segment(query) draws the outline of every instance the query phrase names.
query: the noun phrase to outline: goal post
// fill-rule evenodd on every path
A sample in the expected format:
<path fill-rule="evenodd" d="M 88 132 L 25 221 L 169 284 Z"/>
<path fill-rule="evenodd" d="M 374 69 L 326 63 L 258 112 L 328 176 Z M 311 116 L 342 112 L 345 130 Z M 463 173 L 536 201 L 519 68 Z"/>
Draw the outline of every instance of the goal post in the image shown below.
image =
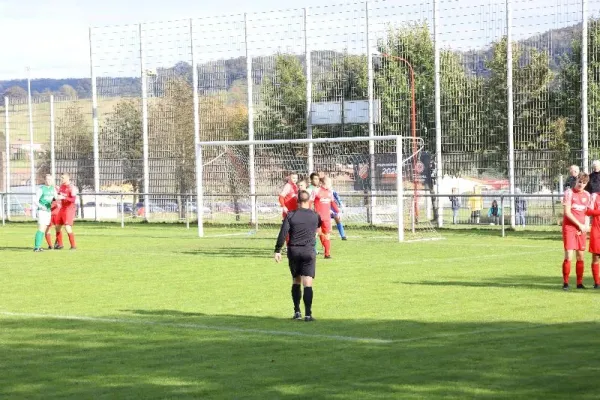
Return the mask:
<path fill-rule="evenodd" d="M 415 221 L 421 201 L 417 195 L 405 195 L 405 185 L 411 185 L 416 194 L 419 187 L 412 165 L 423 149 L 424 143 L 422 139 L 392 135 L 387 136 L 274 140 L 211 141 L 199 142 L 196 150 L 198 179 L 197 190 L 198 235 L 202 237 L 216 235 L 275 234 L 281 224 L 282 216 L 278 196 L 291 173 L 298 174 L 299 178 L 308 180 L 311 172 L 322 172 L 333 179 L 333 189 L 337 191 L 345 204 L 340 215 L 349 237 L 394 238 L 399 241 L 430 238 L 435 231 L 430 221 Z M 205 234 L 210 226 L 212 235 Z M 336 227 L 333 221 L 334 237 Z M 315 171 L 309 170 L 312 165 Z"/>

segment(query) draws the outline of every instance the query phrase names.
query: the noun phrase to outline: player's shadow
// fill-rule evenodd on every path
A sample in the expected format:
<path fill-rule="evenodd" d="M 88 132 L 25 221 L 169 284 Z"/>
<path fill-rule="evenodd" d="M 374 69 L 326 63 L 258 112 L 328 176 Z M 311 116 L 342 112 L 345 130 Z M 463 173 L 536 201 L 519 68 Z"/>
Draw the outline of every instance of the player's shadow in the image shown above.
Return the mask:
<path fill-rule="evenodd" d="M 25 250 L 33 252 L 33 248 L 32 247 L 22 246 L 0 246 L 0 251 L 21 251 Z"/>
<path fill-rule="evenodd" d="M 400 284 L 426 286 L 445 287 L 450 286 L 480 288 L 502 288 L 531 289 L 553 291 L 562 290 L 562 276 L 558 275 L 555 277 L 527 275 L 514 275 L 492 280 L 470 281 L 457 281 L 453 280 L 447 281 L 428 281 L 406 282 L 394 282 Z M 573 290 L 575 290 L 574 279 L 572 275 Z"/>
<path fill-rule="evenodd" d="M 190 250 L 181 251 L 177 253 L 189 255 L 196 255 L 210 257 L 237 258 L 246 257 L 258 258 L 267 257 L 272 257 L 273 253 L 273 249 L 269 248 L 234 247 L 227 247 L 225 248 L 201 248 Z"/>
<path fill-rule="evenodd" d="M 184 317 L 203 317 L 207 315 L 207 314 L 196 312 L 187 312 L 175 310 L 138 310 L 125 309 L 123 310 L 118 310 L 121 312 L 125 312 L 134 314 L 138 315 L 155 316 Z"/>

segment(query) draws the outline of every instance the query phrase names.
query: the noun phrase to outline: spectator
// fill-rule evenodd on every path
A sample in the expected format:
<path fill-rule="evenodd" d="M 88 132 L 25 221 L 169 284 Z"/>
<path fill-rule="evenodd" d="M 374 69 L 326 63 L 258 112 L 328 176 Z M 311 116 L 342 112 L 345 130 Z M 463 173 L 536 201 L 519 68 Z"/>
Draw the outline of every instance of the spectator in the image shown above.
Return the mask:
<path fill-rule="evenodd" d="M 490 218 L 492 224 L 497 224 L 499 223 L 499 219 L 501 216 L 501 211 L 496 200 L 493 200 L 491 206 L 488 211 L 488 218 Z"/>
<path fill-rule="evenodd" d="M 460 208 L 460 198 L 456 196 L 457 192 L 458 192 L 457 188 L 453 188 L 452 191 L 453 196 L 450 196 L 449 199 L 451 203 L 451 207 L 453 214 L 453 224 L 457 224 L 458 222 L 458 216 Z"/>
<path fill-rule="evenodd" d="M 600 192 L 600 160 L 594 160 L 592 163 L 592 171 L 589 175 L 589 181 L 586 186 L 584 190 L 591 194 Z"/>
<path fill-rule="evenodd" d="M 479 224 L 480 222 L 481 211 L 483 208 L 483 200 L 481 196 L 480 197 L 481 192 L 481 188 L 479 186 L 475 186 L 473 191 L 474 195 L 469 198 L 468 202 L 471 213 L 471 223 L 475 224 Z"/>
<path fill-rule="evenodd" d="M 575 187 L 576 182 L 580 171 L 579 167 L 576 165 L 571 165 L 569 169 L 569 176 L 566 181 L 564 185 L 564 190 L 571 188 L 570 189 L 576 188 Z"/>
<path fill-rule="evenodd" d="M 516 226 L 520 225 L 525 228 L 525 217 L 527 209 L 527 203 L 525 199 L 525 198 L 518 196 L 520 197 L 515 197 L 515 204 L 516 222 Z M 521 193 L 520 189 L 516 189 L 516 193 L 519 194 Z"/>

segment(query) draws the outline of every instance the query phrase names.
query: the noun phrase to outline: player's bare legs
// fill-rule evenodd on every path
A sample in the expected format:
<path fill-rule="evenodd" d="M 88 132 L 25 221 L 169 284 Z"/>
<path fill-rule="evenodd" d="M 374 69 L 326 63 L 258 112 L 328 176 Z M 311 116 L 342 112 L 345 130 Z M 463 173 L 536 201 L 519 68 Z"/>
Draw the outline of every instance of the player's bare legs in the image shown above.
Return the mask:
<path fill-rule="evenodd" d="M 54 249 L 61 249 L 63 248 L 63 244 L 62 231 L 63 225 L 56 225 L 55 228 L 56 238 L 54 246 Z"/>
<path fill-rule="evenodd" d="M 594 289 L 600 289 L 600 254 L 593 254 L 592 259 L 592 272 L 594 280 Z"/>

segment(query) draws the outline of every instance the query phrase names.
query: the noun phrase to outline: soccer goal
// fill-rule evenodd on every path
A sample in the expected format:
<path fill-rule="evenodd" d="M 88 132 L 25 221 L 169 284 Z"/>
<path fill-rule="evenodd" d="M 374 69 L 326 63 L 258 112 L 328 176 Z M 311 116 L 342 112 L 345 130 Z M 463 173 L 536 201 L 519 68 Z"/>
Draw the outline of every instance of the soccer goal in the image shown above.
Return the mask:
<path fill-rule="evenodd" d="M 396 239 L 402 241 L 432 239 L 439 238 L 428 212 L 427 198 L 418 196 L 426 187 L 419 174 L 423 169 L 420 159 L 424 144 L 422 139 L 397 136 L 362 137 L 280 140 L 230 141 L 200 142 L 197 148 L 197 201 L 199 213 L 198 232 L 200 237 L 219 235 L 258 235 L 273 238 L 281 225 L 282 215 L 278 197 L 289 176 L 294 173 L 308 182 L 311 171 L 329 176 L 343 204 L 340 216 L 348 238 Z M 339 239 L 334 221 L 332 239 Z"/>

